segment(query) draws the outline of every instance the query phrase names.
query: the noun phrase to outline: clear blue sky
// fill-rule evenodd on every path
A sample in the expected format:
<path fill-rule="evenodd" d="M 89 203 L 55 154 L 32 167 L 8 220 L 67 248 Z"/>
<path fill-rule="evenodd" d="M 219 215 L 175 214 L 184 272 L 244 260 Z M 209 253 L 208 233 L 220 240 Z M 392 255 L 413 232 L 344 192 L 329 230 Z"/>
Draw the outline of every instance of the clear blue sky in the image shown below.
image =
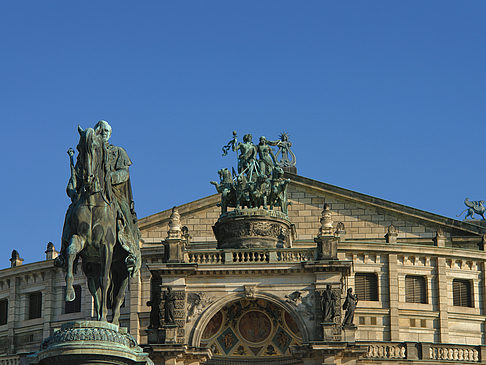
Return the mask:
<path fill-rule="evenodd" d="M 486 172 L 484 167 L 486 74 L 486 1 L 275 1 L 5 1 L 0 3 L 0 104 L 2 173 L 0 178 L 3 267 L 7 267 L 11 250 L 16 248 L 27 263 L 43 259 L 47 241 L 52 241 L 58 249 L 64 216 L 69 202 L 64 190 L 69 176 L 67 149 L 78 144 L 77 124 L 92 126 L 100 119 L 107 119 L 113 127 L 112 143 L 124 147 L 133 161 L 131 172 L 137 214 L 142 217 L 215 193 L 208 181 L 217 179 L 217 169 L 235 165 L 235 156 L 221 157 L 221 146 L 230 139 L 232 130 L 275 139 L 284 130 L 290 133 L 300 175 L 450 217 L 463 210 L 463 198 L 486 199 Z"/>

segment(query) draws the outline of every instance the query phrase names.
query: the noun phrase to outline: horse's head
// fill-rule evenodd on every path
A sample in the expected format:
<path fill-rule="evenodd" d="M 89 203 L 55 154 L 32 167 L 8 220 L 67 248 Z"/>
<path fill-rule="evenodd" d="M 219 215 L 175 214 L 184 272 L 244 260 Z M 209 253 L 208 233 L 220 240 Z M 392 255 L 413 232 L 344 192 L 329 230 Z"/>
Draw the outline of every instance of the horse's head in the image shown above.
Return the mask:
<path fill-rule="evenodd" d="M 79 153 L 77 166 L 80 170 L 80 179 L 85 191 L 90 192 L 97 192 L 100 188 L 100 183 L 104 183 L 103 154 L 103 142 L 100 136 L 96 134 L 92 128 L 87 128 L 83 130 L 79 125 L 78 130 L 80 137 L 77 149 Z"/>

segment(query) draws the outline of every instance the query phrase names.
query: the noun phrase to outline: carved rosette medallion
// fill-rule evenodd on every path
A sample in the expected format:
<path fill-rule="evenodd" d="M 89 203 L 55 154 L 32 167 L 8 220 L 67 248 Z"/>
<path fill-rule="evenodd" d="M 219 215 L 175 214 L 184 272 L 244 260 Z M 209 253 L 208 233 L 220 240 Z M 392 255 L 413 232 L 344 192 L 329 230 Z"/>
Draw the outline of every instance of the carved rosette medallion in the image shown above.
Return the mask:
<path fill-rule="evenodd" d="M 213 227 L 213 231 L 216 237 L 218 244 L 218 248 L 284 248 L 291 247 L 293 232 L 293 226 L 287 218 L 280 212 L 276 211 L 257 209 L 244 209 L 232 211 L 220 217 Z"/>

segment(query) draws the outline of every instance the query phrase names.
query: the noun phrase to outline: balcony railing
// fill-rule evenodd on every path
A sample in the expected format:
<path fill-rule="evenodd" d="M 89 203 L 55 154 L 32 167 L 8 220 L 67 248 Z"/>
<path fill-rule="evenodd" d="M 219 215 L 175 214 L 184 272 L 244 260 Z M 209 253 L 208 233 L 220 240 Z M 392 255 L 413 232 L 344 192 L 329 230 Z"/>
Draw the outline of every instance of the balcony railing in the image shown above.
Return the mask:
<path fill-rule="evenodd" d="M 297 263 L 310 261 L 314 260 L 315 254 L 315 249 L 291 249 L 253 249 L 249 250 L 243 249 L 236 249 L 230 250 L 224 249 L 202 250 L 187 250 L 184 254 L 184 261 L 190 263 L 194 263 L 203 265 L 251 263 Z"/>
<path fill-rule="evenodd" d="M 483 361 L 482 356 L 484 356 L 485 351 L 485 346 L 474 346 L 447 344 L 425 343 L 405 342 L 401 343 L 393 342 L 364 342 L 356 342 L 367 347 L 367 351 L 364 357 L 375 361 L 386 360 L 414 360 L 441 361 L 455 362 L 460 364 L 469 363 L 479 363 Z"/>

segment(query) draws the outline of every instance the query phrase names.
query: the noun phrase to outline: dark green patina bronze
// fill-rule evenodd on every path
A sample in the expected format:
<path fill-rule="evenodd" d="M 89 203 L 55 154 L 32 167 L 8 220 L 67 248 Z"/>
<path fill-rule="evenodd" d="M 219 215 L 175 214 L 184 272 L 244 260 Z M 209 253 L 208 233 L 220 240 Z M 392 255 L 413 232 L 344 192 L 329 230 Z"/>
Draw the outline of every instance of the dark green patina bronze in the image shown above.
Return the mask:
<path fill-rule="evenodd" d="M 243 208 L 262 208 L 266 210 L 279 207 L 283 214 L 287 215 L 289 202 L 287 198 L 287 190 L 290 179 L 284 178 L 284 167 L 295 166 L 295 156 L 290 149 L 291 144 L 286 133 L 281 133 L 280 140 L 269 141 L 264 136 L 260 137 L 258 145 L 253 144 L 251 133 L 244 135 L 243 142 L 238 142 L 235 130 L 232 139 L 223 148 L 223 156 L 231 149 L 238 154 L 237 172 L 225 168 L 218 171 L 220 182 L 210 181 L 221 195 L 221 216 L 228 214 L 228 208 L 239 210 Z M 272 146 L 278 147 L 278 152 L 274 153 Z M 280 154 L 280 160 L 276 159 Z"/>
<path fill-rule="evenodd" d="M 81 256 L 83 271 L 87 278 L 89 289 L 93 297 L 98 320 L 107 321 L 107 312 L 110 307 L 113 312 L 113 323 L 118 324 L 122 304 L 130 275 L 134 275 L 139 270 L 141 263 L 139 241 L 141 236 L 138 228 L 132 195 L 129 174 L 130 159 L 124 149 L 108 143 L 111 133 L 111 126 L 105 121 L 99 121 L 94 129 L 77 127 L 80 137 L 77 149 L 79 153 L 75 165 L 73 159 L 74 151 L 69 149 L 71 176 L 66 191 L 72 202 L 67 211 L 63 228 L 61 253 L 56 260 L 56 265 L 64 268 L 66 272 L 66 301 L 73 301 L 75 297 L 73 282 L 77 259 Z"/>

